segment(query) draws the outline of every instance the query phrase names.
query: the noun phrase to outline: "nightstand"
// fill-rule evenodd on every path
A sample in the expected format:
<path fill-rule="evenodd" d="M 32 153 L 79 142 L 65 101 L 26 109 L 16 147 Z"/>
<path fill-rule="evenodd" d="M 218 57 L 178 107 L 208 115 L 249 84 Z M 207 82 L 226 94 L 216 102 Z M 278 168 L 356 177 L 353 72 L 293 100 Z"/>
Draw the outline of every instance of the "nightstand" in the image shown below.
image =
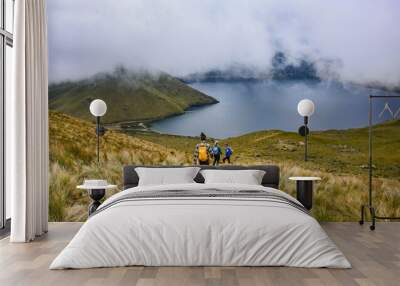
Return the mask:
<path fill-rule="evenodd" d="M 89 216 L 94 212 L 97 210 L 97 209 L 101 204 L 100 200 L 105 196 L 105 192 L 109 189 L 113 189 L 117 187 L 116 185 L 111 185 L 106 182 L 108 181 L 102 180 L 85 180 L 83 185 L 80 185 L 76 187 L 79 189 L 84 189 L 88 191 L 88 195 L 93 201 L 89 206 L 88 210 L 89 214 Z"/>
<path fill-rule="evenodd" d="M 321 180 L 321 178 L 319 177 L 290 177 L 289 180 L 296 181 L 296 186 L 297 200 L 302 203 L 305 208 L 309 210 L 313 209 L 312 208 L 313 200 L 313 182 Z"/>

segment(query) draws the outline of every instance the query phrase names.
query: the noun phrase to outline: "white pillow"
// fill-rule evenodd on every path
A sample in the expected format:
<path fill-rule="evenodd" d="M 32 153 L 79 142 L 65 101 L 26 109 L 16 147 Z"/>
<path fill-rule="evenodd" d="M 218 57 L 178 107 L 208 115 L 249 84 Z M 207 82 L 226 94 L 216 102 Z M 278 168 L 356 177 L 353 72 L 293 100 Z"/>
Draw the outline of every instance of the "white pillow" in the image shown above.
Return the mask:
<path fill-rule="evenodd" d="M 261 185 L 264 176 L 266 172 L 261 170 L 202 170 L 201 173 L 205 180 L 205 184 L 216 183 L 244 184 L 251 185 Z"/>
<path fill-rule="evenodd" d="M 141 186 L 156 185 L 177 184 L 194 183 L 194 179 L 201 168 L 195 167 L 169 168 L 158 168 L 136 167 L 135 170 L 139 176 L 139 180 L 138 185 Z"/>

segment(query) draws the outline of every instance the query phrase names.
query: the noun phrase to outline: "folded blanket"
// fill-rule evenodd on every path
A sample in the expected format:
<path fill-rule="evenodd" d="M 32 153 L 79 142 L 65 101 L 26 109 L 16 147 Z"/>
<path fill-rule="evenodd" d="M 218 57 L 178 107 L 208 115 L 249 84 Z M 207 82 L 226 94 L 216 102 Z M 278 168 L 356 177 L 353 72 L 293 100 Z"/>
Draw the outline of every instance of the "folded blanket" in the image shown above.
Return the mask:
<path fill-rule="evenodd" d="M 174 190 L 135 192 L 127 192 L 116 198 L 109 200 L 102 204 L 100 208 L 90 216 L 93 216 L 117 204 L 129 201 L 136 201 L 158 199 L 173 199 L 177 200 L 192 199 L 200 199 L 202 198 L 207 200 L 212 198 L 217 199 L 219 198 L 224 199 L 228 198 L 233 199 L 244 199 L 248 200 L 255 199 L 259 201 L 262 200 L 284 204 L 289 205 L 304 213 L 309 214 L 308 210 L 299 202 L 289 198 L 285 195 L 277 193 L 268 192 L 265 190 L 249 189 L 249 188 L 241 190 L 232 190 L 230 191 L 220 187 L 218 188 L 210 188 L 206 187 L 200 190 Z"/>

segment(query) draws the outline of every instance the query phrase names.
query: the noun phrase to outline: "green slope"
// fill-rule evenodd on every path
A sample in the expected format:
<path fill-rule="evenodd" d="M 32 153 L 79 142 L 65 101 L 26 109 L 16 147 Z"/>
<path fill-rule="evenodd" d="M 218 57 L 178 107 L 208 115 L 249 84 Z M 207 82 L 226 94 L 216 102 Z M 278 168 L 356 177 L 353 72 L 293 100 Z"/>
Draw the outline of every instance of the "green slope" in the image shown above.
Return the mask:
<path fill-rule="evenodd" d="M 304 151 L 303 138 L 293 132 L 285 132 L 276 130 L 260 131 L 233 138 L 227 138 L 220 140 L 221 145 L 229 141 L 234 151 L 232 160 L 233 164 L 242 164 L 246 165 L 259 164 L 278 164 L 281 169 L 280 189 L 296 197 L 295 184 L 287 178 L 294 176 L 319 176 L 323 180 L 315 184 L 313 216 L 321 221 L 355 221 L 359 220 L 360 205 L 368 203 L 368 128 L 345 130 L 331 130 L 311 133 L 309 146 L 310 158 L 309 162 L 304 162 Z M 400 121 L 398 120 L 374 126 L 374 139 L 373 152 L 374 156 L 373 187 L 374 206 L 378 209 L 378 215 L 400 217 Z M 167 135 L 138 133 L 134 136 L 165 146 L 166 149 L 172 147 L 185 152 L 191 157 L 198 138 Z"/>
<path fill-rule="evenodd" d="M 112 123 L 136 121 L 144 121 L 158 119 L 173 115 L 180 114 L 190 107 L 195 106 L 217 103 L 215 99 L 192 88 L 175 78 L 165 73 L 154 75 L 144 72 L 131 72 L 121 67 L 116 69 L 113 73 L 106 73 L 98 74 L 88 79 L 77 81 L 72 81 L 53 84 L 49 85 L 49 105 L 50 109 L 58 111 L 83 119 L 92 121 L 93 119 L 89 111 L 90 102 L 94 99 L 99 98 L 103 100 L 107 103 L 108 107 L 107 113 L 102 119 L 104 123 Z"/>
<path fill-rule="evenodd" d="M 311 133 L 309 140 L 309 152 L 310 162 L 304 163 L 304 138 L 293 132 L 287 132 L 276 130 L 259 131 L 232 138 L 227 138 L 219 140 L 222 145 L 227 142 L 235 149 L 234 161 L 240 163 L 262 163 L 266 161 L 281 162 L 291 162 L 302 167 L 321 170 L 338 174 L 367 174 L 368 154 L 368 128 L 360 128 L 344 130 L 330 130 Z M 373 141 L 374 175 L 400 179 L 400 125 L 400 119 L 382 124 L 373 127 Z M 177 148 L 188 153 L 192 152 L 198 138 L 156 134 L 136 134 L 142 138 L 169 147 Z"/>
<path fill-rule="evenodd" d="M 332 221 L 355 221 L 359 219 L 360 205 L 367 202 L 368 185 L 366 164 L 367 164 L 368 133 L 366 128 L 348 130 L 316 132 L 312 133 L 310 140 L 310 162 L 303 162 L 302 138 L 295 133 L 278 131 L 260 131 L 233 138 L 222 139 L 220 143 L 229 142 L 234 149 L 233 164 L 278 164 L 281 168 L 280 189 L 295 196 L 295 184 L 287 177 L 303 175 L 321 176 L 322 181 L 315 184 L 313 215 L 319 220 Z M 191 164 L 192 153 L 198 138 L 135 132 L 132 136 L 109 129 L 101 141 L 101 166 L 97 169 L 96 160 L 96 140 L 94 124 L 56 112 L 50 111 L 50 130 L 50 220 L 85 220 L 87 215 L 87 207 L 90 202 L 86 192 L 76 190 L 76 185 L 82 183 L 85 178 L 103 178 L 120 186 L 122 182 L 122 166 L 130 164 L 165 165 L 174 165 Z M 400 216 L 400 156 L 398 151 L 400 147 L 400 121 L 394 121 L 374 127 L 375 150 L 374 204 L 379 210 L 379 214 L 387 216 Z"/>

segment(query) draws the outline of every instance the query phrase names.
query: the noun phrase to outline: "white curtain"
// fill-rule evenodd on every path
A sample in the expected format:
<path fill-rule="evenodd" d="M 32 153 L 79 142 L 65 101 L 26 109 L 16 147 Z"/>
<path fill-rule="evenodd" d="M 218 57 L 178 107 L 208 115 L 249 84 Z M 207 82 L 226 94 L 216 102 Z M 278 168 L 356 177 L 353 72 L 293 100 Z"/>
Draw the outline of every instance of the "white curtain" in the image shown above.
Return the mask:
<path fill-rule="evenodd" d="M 10 98 L 6 98 L 8 109 L 6 113 L 6 167 L 10 169 L 6 174 L 6 186 L 11 188 L 11 233 L 10 242 L 26 242 L 30 241 L 46 232 L 48 228 L 48 105 L 48 66 L 46 4 L 46 0 L 16 0 L 15 4 L 14 53 L 13 92 Z"/>

